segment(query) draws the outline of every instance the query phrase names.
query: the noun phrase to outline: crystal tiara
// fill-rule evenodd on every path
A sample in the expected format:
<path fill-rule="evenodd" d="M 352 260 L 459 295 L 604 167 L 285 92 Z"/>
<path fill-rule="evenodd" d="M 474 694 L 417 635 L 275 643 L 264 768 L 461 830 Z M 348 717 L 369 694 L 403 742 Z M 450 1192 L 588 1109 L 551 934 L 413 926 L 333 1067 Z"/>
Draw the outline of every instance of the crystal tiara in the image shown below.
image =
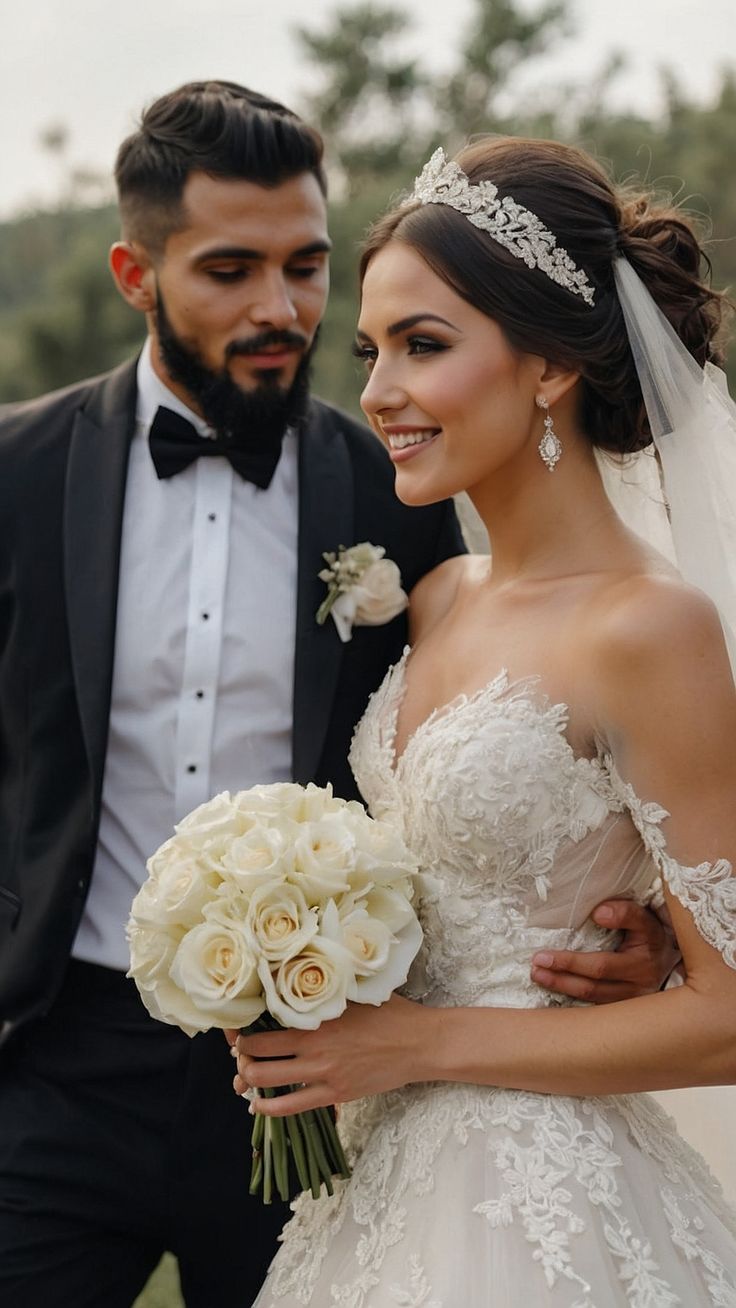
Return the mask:
<path fill-rule="evenodd" d="M 422 204 L 445 204 L 463 214 L 474 225 L 485 232 L 517 258 L 521 259 L 531 268 L 539 268 L 553 281 L 582 298 L 588 305 L 593 305 L 595 292 L 584 271 L 579 270 L 565 249 L 557 246 L 555 235 L 547 229 L 536 215 L 515 202 L 511 196 L 498 197 L 498 188 L 488 179 L 473 185 L 455 161 L 449 161 L 440 147 L 434 153 L 416 180 L 413 192 L 404 205 L 418 201 Z"/>

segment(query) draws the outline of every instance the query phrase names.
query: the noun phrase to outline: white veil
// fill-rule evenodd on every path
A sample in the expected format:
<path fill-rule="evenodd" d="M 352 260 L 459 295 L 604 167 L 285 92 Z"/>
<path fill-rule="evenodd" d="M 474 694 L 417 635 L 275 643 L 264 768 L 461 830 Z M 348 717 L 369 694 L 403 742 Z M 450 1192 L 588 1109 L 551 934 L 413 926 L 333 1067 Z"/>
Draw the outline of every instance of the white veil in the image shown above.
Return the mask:
<path fill-rule="evenodd" d="M 710 596 L 719 610 L 733 670 L 736 678 L 736 406 L 729 395 L 724 374 L 710 363 L 702 370 L 687 350 L 626 258 L 618 258 L 614 264 L 615 280 L 656 450 L 645 450 L 620 464 L 602 454 L 598 460 L 606 491 L 624 522 L 673 561 L 683 578 Z"/>

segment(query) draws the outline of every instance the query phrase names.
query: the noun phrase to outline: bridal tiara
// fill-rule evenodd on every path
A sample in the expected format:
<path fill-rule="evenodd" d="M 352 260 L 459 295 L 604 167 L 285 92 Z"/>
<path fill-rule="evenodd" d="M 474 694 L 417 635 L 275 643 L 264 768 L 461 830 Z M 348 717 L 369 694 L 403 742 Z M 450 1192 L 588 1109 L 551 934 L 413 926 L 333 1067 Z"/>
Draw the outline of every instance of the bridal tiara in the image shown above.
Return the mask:
<path fill-rule="evenodd" d="M 438 148 L 424 167 L 405 206 L 418 200 L 422 204 L 444 204 L 460 212 L 476 227 L 488 233 L 493 239 L 530 268 L 538 268 L 556 283 L 582 298 L 588 305 L 594 305 L 594 289 L 583 270 L 578 269 L 566 250 L 558 246 L 555 237 L 535 214 L 515 202 L 510 195 L 499 197 L 497 188 L 489 179 L 473 185 L 455 161 L 448 160 L 442 148 Z"/>

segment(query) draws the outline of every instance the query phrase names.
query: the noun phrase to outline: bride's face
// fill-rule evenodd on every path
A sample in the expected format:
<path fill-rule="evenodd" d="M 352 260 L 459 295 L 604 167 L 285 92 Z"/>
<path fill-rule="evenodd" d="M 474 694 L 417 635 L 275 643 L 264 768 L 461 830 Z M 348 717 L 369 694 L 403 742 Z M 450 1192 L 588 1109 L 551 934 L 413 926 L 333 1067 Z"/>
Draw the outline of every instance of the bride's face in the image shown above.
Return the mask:
<path fill-rule="evenodd" d="M 364 278 L 356 351 L 364 359 L 369 376 L 360 401 L 367 418 L 388 449 L 396 470 L 396 492 L 403 502 L 414 505 L 435 502 L 463 490 L 473 491 L 488 479 L 517 469 L 521 477 L 541 463 L 536 449 L 542 428 L 535 402 L 545 364 L 541 358 L 512 350 L 498 324 L 459 296 L 411 247 L 395 239 L 373 256 Z"/>

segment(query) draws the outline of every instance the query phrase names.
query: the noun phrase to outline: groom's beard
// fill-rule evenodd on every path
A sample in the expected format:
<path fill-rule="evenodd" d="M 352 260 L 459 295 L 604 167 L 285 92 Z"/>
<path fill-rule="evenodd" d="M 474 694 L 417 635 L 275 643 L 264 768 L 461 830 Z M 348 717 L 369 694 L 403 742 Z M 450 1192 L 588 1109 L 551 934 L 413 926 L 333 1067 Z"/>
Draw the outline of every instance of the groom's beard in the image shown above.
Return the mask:
<path fill-rule="evenodd" d="M 243 341 L 232 342 L 226 351 L 226 360 L 238 354 L 246 355 L 270 345 L 282 344 L 304 350 L 291 386 L 281 387 L 275 370 L 265 371 L 257 387 L 246 391 L 235 383 L 225 367 L 217 372 L 206 365 L 199 352 L 179 337 L 171 326 L 160 289 L 157 293 L 156 323 L 160 355 L 170 376 L 183 387 L 195 403 L 207 423 L 220 437 L 237 441 L 239 437 L 257 438 L 259 446 L 280 446 L 287 427 L 299 427 L 305 419 L 309 394 L 311 361 L 317 343 L 319 328 L 308 348 L 302 335 L 273 329 Z"/>

